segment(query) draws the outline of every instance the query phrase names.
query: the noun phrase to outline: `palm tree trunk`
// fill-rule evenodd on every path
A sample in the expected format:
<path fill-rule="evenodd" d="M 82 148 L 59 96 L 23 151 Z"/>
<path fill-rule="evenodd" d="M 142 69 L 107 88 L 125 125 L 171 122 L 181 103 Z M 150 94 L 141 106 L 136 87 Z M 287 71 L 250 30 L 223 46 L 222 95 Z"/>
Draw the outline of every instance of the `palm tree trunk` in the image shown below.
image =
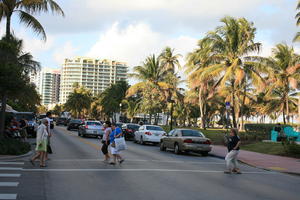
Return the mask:
<path fill-rule="evenodd" d="M 200 86 L 199 91 L 199 103 L 200 113 L 201 123 L 201 127 L 204 129 L 206 129 L 205 124 L 204 114 L 204 110 L 203 110 L 204 108 L 202 98 L 202 89 Z"/>
<path fill-rule="evenodd" d="M 235 110 L 235 92 L 234 81 L 232 81 L 232 111 L 233 125 L 234 128 L 237 128 L 236 118 L 235 113 L 236 115 Z"/>
<path fill-rule="evenodd" d="M 285 105 L 283 106 L 283 111 L 282 111 L 282 114 L 283 114 L 283 122 L 284 122 L 284 124 L 286 124 L 286 119 L 285 119 Z M 285 104 L 285 103 L 284 103 Z"/>
<path fill-rule="evenodd" d="M 289 112 L 289 102 L 287 97 L 286 100 L 286 104 L 287 118 L 287 123 L 289 123 L 290 122 L 289 117 L 290 119 Z"/>
<path fill-rule="evenodd" d="M 11 34 L 10 31 L 11 23 L 11 14 L 7 16 L 6 25 L 6 36 L 8 39 Z"/>
<path fill-rule="evenodd" d="M 2 94 L 1 101 L 1 108 L 0 123 L 0 138 L 3 138 L 4 136 L 5 120 L 5 114 L 6 108 L 7 96 L 6 94 Z"/>

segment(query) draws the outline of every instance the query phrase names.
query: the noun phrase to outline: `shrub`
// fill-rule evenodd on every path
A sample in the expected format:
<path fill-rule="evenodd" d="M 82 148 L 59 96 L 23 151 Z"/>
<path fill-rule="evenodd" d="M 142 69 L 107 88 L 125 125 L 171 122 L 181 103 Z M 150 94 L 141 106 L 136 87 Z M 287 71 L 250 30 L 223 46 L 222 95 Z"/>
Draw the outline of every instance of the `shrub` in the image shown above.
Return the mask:
<path fill-rule="evenodd" d="M 249 134 L 255 134 L 256 140 L 270 139 L 271 132 L 276 125 L 277 124 L 245 124 L 245 131 Z M 282 129 L 288 126 L 290 125 L 282 125 Z"/>
<path fill-rule="evenodd" d="M 0 155 L 21 155 L 26 153 L 30 151 L 31 149 L 31 147 L 29 143 L 20 141 L 15 139 L 1 139 L 0 142 Z"/>
<path fill-rule="evenodd" d="M 294 141 L 290 141 L 286 140 L 287 141 L 283 141 L 282 144 L 284 148 L 284 150 L 286 154 L 286 155 L 294 157 L 300 158 L 300 145 L 296 144 Z"/>

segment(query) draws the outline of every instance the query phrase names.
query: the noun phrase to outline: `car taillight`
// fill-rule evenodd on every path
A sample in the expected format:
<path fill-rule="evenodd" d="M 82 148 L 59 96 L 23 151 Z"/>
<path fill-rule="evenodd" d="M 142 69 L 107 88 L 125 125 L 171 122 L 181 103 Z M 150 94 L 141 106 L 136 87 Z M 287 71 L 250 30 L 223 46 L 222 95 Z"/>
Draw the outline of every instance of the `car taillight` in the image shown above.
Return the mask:
<path fill-rule="evenodd" d="M 151 135 L 153 134 L 150 132 L 145 132 L 145 134 L 150 136 Z"/>
<path fill-rule="evenodd" d="M 210 145 L 211 143 L 211 141 L 210 140 L 206 140 L 203 144 L 206 144 Z"/>
<path fill-rule="evenodd" d="M 193 143 L 193 140 L 191 139 L 186 139 L 185 138 L 184 143 Z"/>
<path fill-rule="evenodd" d="M 88 129 L 88 125 L 86 125 L 85 128 Z"/>

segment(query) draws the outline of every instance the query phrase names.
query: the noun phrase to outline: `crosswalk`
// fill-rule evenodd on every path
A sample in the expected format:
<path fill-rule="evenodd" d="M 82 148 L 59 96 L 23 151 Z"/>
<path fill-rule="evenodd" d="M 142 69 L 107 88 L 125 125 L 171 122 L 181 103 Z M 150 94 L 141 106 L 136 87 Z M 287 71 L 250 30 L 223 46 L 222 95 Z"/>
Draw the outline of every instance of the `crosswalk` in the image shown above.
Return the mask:
<path fill-rule="evenodd" d="M 19 182 L 18 181 L 21 176 L 21 171 L 23 170 L 22 166 L 24 165 L 24 162 L 0 162 L 0 200 L 13 200 L 17 199 L 18 194 L 15 192 L 11 192 L 12 191 L 16 191 L 18 186 L 19 186 Z M 6 191 L 10 191 L 10 192 L 6 192 Z"/>

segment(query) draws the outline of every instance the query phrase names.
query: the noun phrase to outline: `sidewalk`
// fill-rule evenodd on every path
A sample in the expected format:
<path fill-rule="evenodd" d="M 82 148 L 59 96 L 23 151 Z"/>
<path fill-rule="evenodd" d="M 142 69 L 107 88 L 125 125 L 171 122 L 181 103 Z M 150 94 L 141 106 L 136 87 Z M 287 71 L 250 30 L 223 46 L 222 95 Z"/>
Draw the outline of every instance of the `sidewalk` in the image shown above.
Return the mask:
<path fill-rule="evenodd" d="M 239 161 L 240 161 L 249 165 L 268 170 L 272 170 L 282 172 L 300 175 L 300 159 L 285 157 L 280 156 L 270 155 L 259 153 L 242 150 L 241 149 L 238 157 Z M 212 155 L 219 157 L 225 158 L 227 151 L 227 147 L 218 145 L 213 145 L 212 151 L 209 153 Z"/>

